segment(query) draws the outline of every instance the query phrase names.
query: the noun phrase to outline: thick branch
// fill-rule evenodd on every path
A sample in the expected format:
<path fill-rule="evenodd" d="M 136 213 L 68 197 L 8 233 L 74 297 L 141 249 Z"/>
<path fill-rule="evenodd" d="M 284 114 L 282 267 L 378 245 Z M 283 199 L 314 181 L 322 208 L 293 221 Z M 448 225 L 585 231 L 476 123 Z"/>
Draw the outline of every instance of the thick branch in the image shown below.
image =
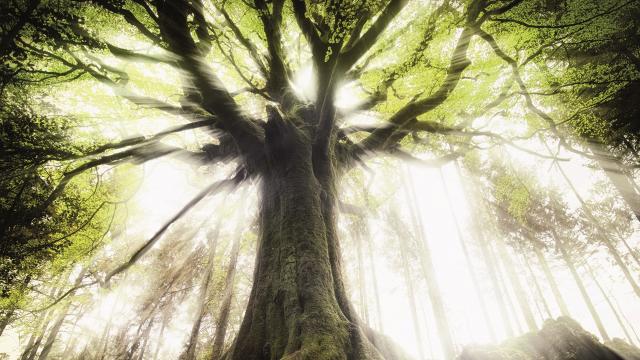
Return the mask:
<path fill-rule="evenodd" d="M 367 31 L 349 48 L 348 48 L 341 54 L 339 62 L 339 67 L 345 71 L 349 69 L 375 44 L 382 33 L 401 10 L 408 4 L 409 0 L 390 0 L 389 2 L 380 15 Z"/>
<path fill-rule="evenodd" d="M 171 225 L 183 216 L 197 204 L 208 195 L 216 193 L 228 187 L 236 185 L 243 181 L 245 177 L 244 171 L 239 171 L 233 178 L 222 180 L 213 183 L 199 193 L 193 198 L 177 213 L 168 221 L 130 257 L 128 261 L 122 264 L 107 274 L 104 280 L 104 284 L 108 284 L 111 278 L 116 275 L 125 271 L 135 264 L 143 255 L 147 253 L 166 231 Z"/>
<path fill-rule="evenodd" d="M 202 99 L 201 104 L 202 108 L 219 119 L 219 127 L 229 133 L 233 137 L 245 158 L 254 160 L 258 157 L 257 152 L 261 151 L 264 135 L 261 127 L 244 115 L 232 97 L 224 87 L 221 80 L 212 73 L 211 69 L 201 57 L 191 36 L 187 22 L 189 7 L 185 1 L 168 1 L 158 3 L 160 27 L 163 36 L 169 44 L 172 51 L 182 58 L 179 62 L 182 68 L 190 74 L 192 82 L 200 93 Z"/>
<path fill-rule="evenodd" d="M 358 144 L 361 148 L 370 150 L 381 149 L 385 147 L 387 142 L 396 130 L 400 129 L 418 116 L 428 112 L 434 109 L 443 103 L 450 95 L 457 85 L 461 77 L 463 71 L 470 65 L 470 61 L 467 59 L 466 55 L 470 40 L 475 31 L 471 27 L 466 27 L 462 32 L 458 40 L 451 59 L 446 78 L 437 91 L 425 99 L 411 102 L 403 107 L 393 115 L 389 120 L 390 126 L 375 131 L 361 142 Z"/>

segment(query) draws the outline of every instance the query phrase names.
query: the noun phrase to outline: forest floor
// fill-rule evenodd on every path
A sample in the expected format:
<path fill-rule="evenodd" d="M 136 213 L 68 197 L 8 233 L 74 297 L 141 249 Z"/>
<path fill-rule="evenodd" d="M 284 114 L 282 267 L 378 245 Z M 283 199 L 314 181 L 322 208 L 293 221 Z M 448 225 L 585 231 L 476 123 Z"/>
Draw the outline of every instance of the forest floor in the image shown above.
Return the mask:
<path fill-rule="evenodd" d="M 556 320 L 550 319 L 545 322 L 541 330 L 509 339 L 498 345 L 486 346 L 470 346 L 464 349 L 463 353 L 459 356 L 458 360 L 543 360 L 640 360 L 640 349 L 620 339 L 616 338 L 605 343 L 600 342 L 595 336 L 585 330 L 573 319 L 566 317 L 560 317 Z"/>

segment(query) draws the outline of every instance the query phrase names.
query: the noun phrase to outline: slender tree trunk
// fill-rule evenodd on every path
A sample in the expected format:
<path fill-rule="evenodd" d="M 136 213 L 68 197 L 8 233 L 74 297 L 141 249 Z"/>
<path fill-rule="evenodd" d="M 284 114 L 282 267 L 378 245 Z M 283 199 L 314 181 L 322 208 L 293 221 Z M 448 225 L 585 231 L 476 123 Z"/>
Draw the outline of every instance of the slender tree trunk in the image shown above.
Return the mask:
<path fill-rule="evenodd" d="M 563 316 L 570 316 L 570 313 L 554 276 L 550 269 L 547 261 L 542 251 L 534 244 L 533 246 L 534 252 L 539 263 L 542 268 L 546 278 L 547 282 L 551 289 L 555 299 L 559 307 L 560 311 Z"/>
<path fill-rule="evenodd" d="M 498 276 L 500 281 L 500 285 L 505 295 L 507 301 L 508 307 L 506 310 L 510 312 L 512 320 L 517 328 L 518 333 L 522 333 L 525 331 L 518 313 L 518 310 L 515 304 L 511 291 L 516 292 L 514 288 L 514 284 L 509 275 L 505 275 L 511 271 L 506 269 L 506 265 L 503 257 L 499 249 L 494 249 L 490 245 L 490 249 L 495 263 L 498 270 Z"/>
<path fill-rule="evenodd" d="M 451 199 L 442 169 L 439 169 L 440 179 L 441 177 L 441 183 L 445 191 L 445 194 L 452 218 L 453 218 L 459 243 L 462 249 L 469 274 L 471 278 L 475 293 L 481 307 L 482 314 L 486 325 L 490 333 L 490 339 L 495 342 L 496 336 L 494 327 L 488 312 L 486 303 L 479 286 L 478 278 L 466 243 L 464 238 L 458 218 L 453 208 L 453 203 Z M 461 174 L 458 163 L 455 161 L 456 173 L 462 182 Z"/>
<path fill-rule="evenodd" d="M 53 324 L 48 337 L 39 356 L 39 360 L 43 360 L 47 359 L 50 352 L 54 344 L 58 334 L 61 328 L 68 313 L 71 303 L 68 299 L 66 304 L 59 312 L 58 316 Z M 80 284 L 83 279 L 86 272 L 86 268 L 83 268 L 75 280 L 73 286 L 76 287 Z M 72 291 L 68 296 L 72 296 L 76 291 Z"/>
<path fill-rule="evenodd" d="M 34 329 L 26 346 L 21 355 L 20 360 L 29 360 L 34 358 L 38 350 L 43 337 L 48 327 L 53 310 L 50 309 L 41 313 L 36 322 L 38 325 Z M 55 283 L 56 283 L 51 289 L 49 293 L 49 297 L 56 297 L 61 295 L 62 290 L 60 286 L 64 278 L 64 274 L 59 276 Z"/>
<path fill-rule="evenodd" d="M 373 287 L 375 304 L 376 312 L 376 319 L 377 329 L 379 332 L 383 332 L 383 327 L 382 314 L 380 300 L 379 290 L 378 286 L 377 273 L 374 259 L 372 245 L 372 238 L 368 236 L 364 236 L 367 240 L 367 248 L 370 270 L 371 268 L 371 272 Z"/>
<path fill-rule="evenodd" d="M 506 269 L 505 269 L 510 282 L 514 290 L 515 296 L 528 328 L 532 332 L 537 330 L 537 325 L 527 298 L 527 295 L 523 288 L 519 278 L 517 270 L 512 261 L 511 256 L 506 248 L 503 239 L 499 238 L 496 241 L 498 252 Z"/>
<path fill-rule="evenodd" d="M 499 308 L 499 313 L 501 317 L 507 333 L 507 336 L 514 336 L 515 332 L 508 312 L 508 306 L 505 300 L 505 295 L 501 289 L 500 280 L 498 276 L 498 271 L 496 262 L 494 260 L 489 247 L 485 240 L 480 240 L 480 247 L 483 254 L 482 256 L 485 262 L 493 287 L 494 292 Z"/>
<path fill-rule="evenodd" d="M 628 327 L 632 331 L 637 342 L 636 344 L 640 344 L 640 337 L 633 324 L 630 322 L 621 306 L 619 304 L 616 298 L 612 293 L 610 297 L 611 297 L 619 313 Z"/>
<path fill-rule="evenodd" d="M 546 300 L 544 293 L 538 281 L 534 270 L 532 266 L 526 253 L 521 249 L 521 254 L 526 267 L 528 270 L 538 296 L 544 308 L 545 313 L 547 319 L 552 318 L 552 314 L 549 305 Z M 541 314 L 541 320 L 543 321 L 545 320 L 545 316 Z"/>
<path fill-rule="evenodd" d="M 620 195 L 625 202 L 633 212 L 637 220 L 640 221 L 640 194 L 636 191 L 635 182 L 628 173 L 624 167 L 610 152 L 604 145 L 595 142 L 589 141 L 588 145 L 590 149 L 595 156 L 596 160 Z"/>
<path fill-rule="evenodd" d="M 162 322 L 160 330 L 158 335 L 156 347 L 152 358 L 153 360 L 157 360 L 158 358 L 159 352 L 162 345 L 163 338 L 165 329 L 168 321 L 168 317 L 165 312 L 162 318 Z"/>
<path fill-rule="evenodd" d="M 242 227 L 244 223 L 245 216 L 244 211 L 244 206 L 241 204 L 239 208 L 239 216 L 236 223 L 236 228 L 234 232 L 234 241 L 230 253 L 230 258 L 226 273 L 225 281 L 223 289 L 223 297 L 221 303 L 221 307 L 216 322 L 216 329 L 213 340 L 213 346 L 212 359 L 217 360 L 221 358 L 223 352 L 231 306 L 233 295 L 235 280 L 235 275 L 237 271 L 237 264 L 243 232 Z"/>
<path fill-rule="evenodd" d="M 612 311 L 625 335 L 630 344 L 634 343 L 632 338 L 625 325 L 620 315 L 616 309 L 609 296 L 600 283 L 597 278 L 597 277 L 588 262 L 585 262 L 585 265 L 592 280 L 596 285 L 600 291 L 602 295 Z"/>
<path fill-rule="evenodd" d="M 469 187 L 475 185 L 469 182 L 461 175 L 459 170 L 461 183 L 466 200 L 472 210 L 471 219 L 473 232 L 472 233 L 475 237 L 475 241 L 480 248 L 482 254 L 482 258 L 491 281 L 494 294 L 499 309 L 499 313 L 507 336 L 511 337 L 515 335 L 510 319 L 507 312 L 507 306 L 499 285 L 498 273 L 495 262 L 492 258 L 490 248 L 479 220 L 479 212 L 480 208 L 477 200 Z"/>
<path fill-rule="evenodd" d="M 380 299 L 376 266 L 374 259 L 374 254 L 372 246 L 373 239 L 370 235 L 367 220 L 362 216 L 362 235 L 366 242 L 369 267 L 371 269 L 371 273 L 374 296 L 376 315 L 376 331 L 383 333 L 383 326 L 381 306 Z M 365 204 L 368 208 L 370 205 L 368 188 L 366 185 L 363 189 L 363 195 L 365 202 Z"/>
<path fill-rule="evenodd" d="M 447 316 L 443 298 L 437 278 L 435 266 L 433 262 L 431 250 L 428 243 L 428 240 L 424 232 L 424 227 L 421 214 L 416 202 L 416 196 L 411 177 L 409 172 L 405 169 L 403 180 L 406 179 L 407 183 L 404 184 L 406 200 L 410 207 L 410 213 L 414 230 L 417 240 L 417 248 L 424 277 L 426 281 L 437 330 L 444 358 L 449 359 L 455 358 L 456 351 L 451 329 Z"/>
<path fill-rule="evenodd" d="M 12 320 L 12 318 L 15 312 L 15 308 L 11 308 L 2 314 L 2 320 L 0 320 L 0 336 L 1 336 L 8 325 Z"/>
<path fill-rule="evenodd" d="M 369 323 L 369 318 L 367 302 L 368 297 L 367 297 L 365 273 L 363 256 L 362 241 L 363 243 L 361 229 L 357 228 L 354 232 L 356 246 L 358 269 L 358 279 L 360 300 L 361 312 L 363 320 L 368 326 Z"/>
<path fill-rule="evenodd" d="M 570 271 L 586 305 L 598 329 L 601 336 L 604 341 L 609 341 L 610 339 L 599 315 L 595 308 L 580 276 L 569 253 L 568 252 L 562 240 L 553 229 L 552 232 L 557 248 Z"/>
<path fill-rule="evenodd" d="M 76 318 L 70 331 L 70 333 L 69 337 L 72 338 L 68 340 L 62 353 L 61 359 L 69 359 L 73 350 L 78 339 L 78 336 L 74 336 L 76 330 L 77 324 L 80 319 L 81 315 L 79 314 Z M 81 313 L 83 312 L 82 310 Z"/>
<path fill-rule="evenodd" d="M 413 284 L 413 278 L 409 261 L 407 254 L 408 251 L 406 241 L 407 236 L 398 236 L 399 246 L 404 277 L 407 290 L 407 296 L 411 310 L 413 326 L 420 359 L 424 359 L 423 339 L 418 320 L 418 315 L 415 297 L 415 292 Z"/>
<path fill-rule="evenodd" d="M 109 318 L 98 343 L 98 353 L 96 357 L 96 359 L 103 360 L 105 357 L 107 351 L 108 345 L 108 339 L 111 328 L 112 321 L 113 315 L 113 308 L 112 310 L 109 317 Z"/>
<path fill-rule="evenodd" d="M 206 304 L 209 291 L 209 288 L 214 270 L 215 260 L 215 256 L 221 225 L 221 221 L 218 221 L 213 231 L 208 234 L 209 242 L 209 251 L 206 264 L 206 270 L 201 282 L 197 296 L 197 301 L 198 301 L 195 320 L 192 326 L 191 332 L 185 348 L 179 358 L 181 360 L 191 360 L 195 359 L 197 343 L 201 324 L 206 312 Z"/>
<path fill-rule="evenodd" d="M 637 283 L 615 247 L 604 230 L 599 224 L 598 219 L 593 215 L 567 175 L 557 162 L 556 166 L 570 188 L 581 204 L 585 213 L 596 226 L 598 228 L 600 233 L 599 240 L 609 251 L 614 260 L 622 272 L 637 296 L 640 297 L 640 287 Z"/>
<path fill-rule="evenodd" d="M 149 339 L 150 332 L 153 326 L 154 319 L 151 319 L 144 332 L 142 336 L 143 341 L 142 345 L 140 349 L 140 353 L 138 357 L 138 360 L 143 360 L 145 354 L 148 349 Z"/>

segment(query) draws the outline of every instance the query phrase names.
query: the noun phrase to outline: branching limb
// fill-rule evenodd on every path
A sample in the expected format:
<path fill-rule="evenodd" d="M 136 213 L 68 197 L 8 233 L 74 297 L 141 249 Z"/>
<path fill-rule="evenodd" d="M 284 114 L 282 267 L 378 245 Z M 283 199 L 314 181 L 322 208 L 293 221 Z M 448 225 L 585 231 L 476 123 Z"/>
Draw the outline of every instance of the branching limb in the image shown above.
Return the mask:
<path fill-rule="evenodd" d="M 310 46 L 313 57 L 317 68 L 319 68 L 324 59 L 325 55 L 326 46 L 318 34 L 313 23 L 307 16 L 307 8 L 304 0 L 292 0 L 294 13 L 297 22 L 300 29 Z"/>
<path fill-rule="evenodd" d="M 366 32 L 340 55 L 339 68 L 343 71 L 347 71 L 374 45 L 382 33 L 401 10 L 408 4 L 409 0 L 390 0 L 382 11 L 380 15 Z"/>
<path fill-rule="evenodd" d="M 49 207 L 62 193 L 72 179 L 87 170 L 102 165 L 111 164 L 122 161 L 130 161 L 136 163 L 142 163 L 160 157 L 171 154 L 179 154 L 187 157 L 191 159 L 204 159 L 204 153 L 192 153 L 182 149 L 159 143 L 152 143 L 150 144 L 137 147 L 113 154 L 103 156 L 85 163 L 64 174 L 62 178 L 58 184 L 43 203 L 39 206 L 36 213 L 40 213 Z"/>
<path fill-rule="evenodd" d="M 272 97 L 279 99 L 283 98 L 288 93 L 287 89 L 289 86 L 290 71 L 285 60 L 285 55 L 282 44 L 282 35 L 281 31 L 282 21 L 282 13 L 284 4 L 284 0 L 276 0 L 272 2 L 271 11 L 264 0 L 255 0 L 254 3 L 260 15 L 267 41 L 267 47 L 269 54 L 269 73 L 267 77 L 267 88 Z"/>
<path fill-rule="evenodd" d="M 375 151 L 384 149 L 395 132 L 417 117 L 434 109 L 446 100 L 457 85 L 461 77 L 463 71 L 470 65 L 470 61 L 467 59 L 466 55 L 470 40 L 475 31 L 470 27 L 466 27 L 462 32 L 458 40 L 452 56 L 445 80 L 435 92 L 427 98 L 409 103 L 392 115 L 388 122 L 391 125 L 379 129 L 375 131 L 358 144 L 358 148 L 368 151 Z"/>
<path fill-rule="evenodd" d="M 159 1 L 157 7 L 161 32 L 173 52 L 180 57 L 179 64 L 192 78 L 192 82 L 201 95 L 202 100 L 200 105 L 205 110 L 218 118 L 221 129 L 226 131 L 233 137 L 242 153 L 246 159 L 252 159 L 259 158 L 258 154 L 262 149 L 264 134 L 261 127 L 244 115 L 236 102 L 224 87 L 221 80 L 212 73 L 211 69 L 200 55 L 198 49 L 191 36 L 187 21 L 190 9 L 186 1 Z"/>
<path fill-rule="evenodd" d="M 222 190 L 237 185 L 244 180 L 246 175 L 244 171 L 241 170 L 232 178 L 215 182 L 204 189 L 193 198 L 177 213 L 168 221 L 130 257 L 128 261 L 119 266 L 110 272 L 105 276 L 104 283 L 108 284 L 111 279 L 114 276 L 125 271 L 135 264 L 142 256 L 148 252 L 161 237 L 171 225 L 182 217 L 197 204 L 203 199 L 209 195 L 217 193 Z"/>
<path fill-rule="evenodd" d="M 258 51 L 257 47 L 244 35 L 238 26 L 234 23 L 229 14 L 222 6 L 216 6 L 216 9 L 222 14 L 225 19 L 226 23 L 229 27 L 237 40 L 248 52 L 257 66 L 262 76 L 266 79 L 268 76 L 268 71 L 262 56 Z"/>
<path fill-rule="evenodd" d="M 503 18 L 491 18 L 490 21 L 505 23 L 513 23 L 530 28 L 543 29 L 557 29 L 574 27 L 588 23 L 600 17 L 608 15 L 631 4 L 636 2 L 635 0 L 631 0 L 621 4 L 613 6 L 599 13 L 597 13 L 585 19 L 577 21 L 570 23 L 560 24 L 546 25 L 536 24 L 532 24 L 519 20 L 515 19 Z"/>
<path fill-rule="evenodd" d="M 492 35 L 481 29 L 476 30 L 480 38 L 481 38 L 490 45 L 495 54 L 508 64 L 512 70 L 513 76 L 521 91 L 528 109 L 547 123 L 550 129 L 558 138 L 563 147 L 570 151 L 594 160 L 596 158 L 592 155 L 576 149 L 568 143 L 557 127 L 557 123 L 545 112 L 536 106 L 520 74 L 519 67 L 517 61 L 508 55 L 501 49 Z"/>

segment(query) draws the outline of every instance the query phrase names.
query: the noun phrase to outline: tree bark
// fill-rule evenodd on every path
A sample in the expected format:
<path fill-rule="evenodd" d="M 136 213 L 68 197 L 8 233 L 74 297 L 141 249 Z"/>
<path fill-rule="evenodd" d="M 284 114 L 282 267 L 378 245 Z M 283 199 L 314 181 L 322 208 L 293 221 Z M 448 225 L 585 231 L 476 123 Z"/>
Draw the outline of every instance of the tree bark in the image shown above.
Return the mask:
<path fill-rule="evenodd" d="M 306 132 L 306 128 L 294 126 L 300 119 L 282 119 L 272 113 L 265 126 L 265 141 L 266 165 L 261 174 L 259 225 L 260 234 L 252 287 L 243 321 L 233 345 L 224 358 L 248 360 L 277 359 L 383 359 L 381 345 L 376 346 L 370 341 L 349 302 L 344 286 L 335 219 L 335 156 L 331 147 L 328 152 L 313 152 L 312 134 Z"/>

